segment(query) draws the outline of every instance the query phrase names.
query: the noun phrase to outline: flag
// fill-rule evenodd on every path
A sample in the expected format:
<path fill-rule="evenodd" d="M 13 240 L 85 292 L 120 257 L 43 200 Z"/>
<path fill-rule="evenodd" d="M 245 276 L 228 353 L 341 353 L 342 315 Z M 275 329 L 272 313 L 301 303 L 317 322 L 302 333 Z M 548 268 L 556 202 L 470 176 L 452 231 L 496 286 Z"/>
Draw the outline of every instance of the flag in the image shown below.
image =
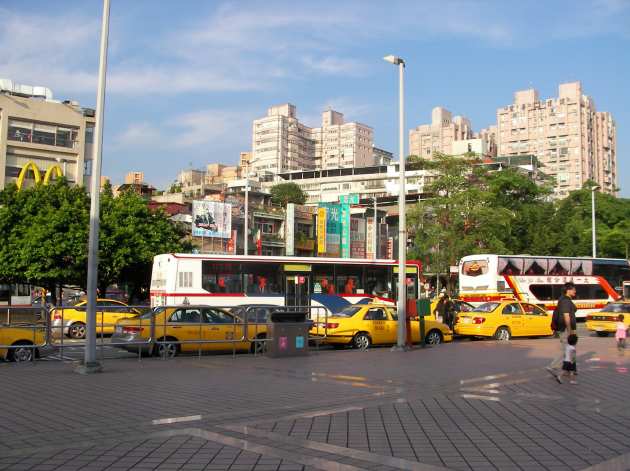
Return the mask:
<path fill-rule="evenodd" d="M 256 235 L 256 243 L 257 253 L 258 255 L 262 255 L 262 242 L 261 231 L 262 230 L 258 229 Z"/>

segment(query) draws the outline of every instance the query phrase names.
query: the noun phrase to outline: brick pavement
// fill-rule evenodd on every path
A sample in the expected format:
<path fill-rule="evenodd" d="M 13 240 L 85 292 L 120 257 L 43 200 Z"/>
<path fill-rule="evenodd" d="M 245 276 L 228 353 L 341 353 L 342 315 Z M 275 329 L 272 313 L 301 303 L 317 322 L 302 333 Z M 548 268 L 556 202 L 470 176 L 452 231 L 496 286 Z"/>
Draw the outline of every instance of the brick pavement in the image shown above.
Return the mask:
<path fill-rule="evenodd" d="M 464 341 L 425 350 L 394 352 L 384 349 L 321 352 L 307 358 L 275 360 L 244 355 L 191 357 L 165 361 L 156 359 L 107 361 L 104 374 L 85 377 L 73 373 L 70 363 L 41 362 L 31 365 L 0 364 L 4 400 L 0 404 L 0 470 L 124 470 L 128 469 L 195 470 L 378 470 L 535 470 L 630 469 L 630 374 L 630 352 L 619 356 L 609 339 L 583 337 L 580 342 L 580 385 L 557 384 L 541 368 L 558 349 L 553 339 L 520 339 L 509 343 Z"/>

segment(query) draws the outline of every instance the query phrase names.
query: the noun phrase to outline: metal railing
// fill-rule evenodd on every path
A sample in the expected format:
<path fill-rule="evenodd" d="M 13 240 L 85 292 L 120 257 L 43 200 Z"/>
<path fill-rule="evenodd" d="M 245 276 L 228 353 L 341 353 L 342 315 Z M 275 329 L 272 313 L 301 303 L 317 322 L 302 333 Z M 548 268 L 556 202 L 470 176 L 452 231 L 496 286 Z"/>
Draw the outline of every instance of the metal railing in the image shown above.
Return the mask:
<path fill-rule="evenodd" d="M 327 325 L 329 311 L 320 305 L 310 307 L 253 305 L 229 306 L 183 305 L 152 308 L 145 306 L 98 306 L 97 311 L 97 347 L 100 359 L 104 360 L 107 347 L 117 347 L 116 354 L 122 349 L 137 354 L 138 360 L 142 359 L 143 353 L 156 354 L 164 359 L 173 357 L 181 352 L 192 353 L 196 351 L 199 357 L 206 351 L 232 351 L 233 356 L 238 351 L 249 351 L 256 355 L 263 353 L 270 339 L 267 328 L 271 313 L 276 310 L 287 311 L 306 311 L 308 319 L 315 325 Z M 6 307 L 0 308 L 0 360 L 5 349 L 9 359 L 34 361 L 40 356 L 63 361 L 76 361 L 82 359 L 85 346 L 86 316 L 85 307 L 64 306 L 48 310 L 44 308 L 20 308 Z M 327 334 L 325 329 L 323 334 L 308 336 L 318 349 Z M 19 358 L 13 352 L 23 352 L 27 348 L 31 355 L 23 355 Z M 66 356 L 67 352 L 80 353 L 76 357 Z"/>

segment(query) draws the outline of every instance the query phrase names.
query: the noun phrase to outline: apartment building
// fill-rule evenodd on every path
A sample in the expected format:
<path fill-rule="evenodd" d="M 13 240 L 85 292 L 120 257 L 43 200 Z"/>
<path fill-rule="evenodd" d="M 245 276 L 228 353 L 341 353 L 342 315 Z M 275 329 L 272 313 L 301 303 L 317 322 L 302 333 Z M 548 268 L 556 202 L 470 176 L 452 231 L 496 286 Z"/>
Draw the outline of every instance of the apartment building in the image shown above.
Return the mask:
<path fill-rule="evenodd" d="M 605 193 L 616 194 L 617 183 L 616 156 L 616 133 L 615 124 L 610 113 L 597 112 L 592 98 L 583 94 L 580 81 L 560 84 L 558 97 L 541 100 L 537 91 L 533 89 L 517 91 L 514 96 L 514 104 L 497 109 L 497 132 L 498 154 L 504 156 L 535 154 L 544 167 L 545 173 L 556 178 L 556 197 L 566 197 L 571 190 L 580 189 L 588 179 L 596 181 Z"/>
<path fill-rule="evenodd" d="M 471 123 L 468 119 L 462 116 L 457 116 L 453 117 L 451 112 L 444 108 L 440 107 L 435 107 L 432 111 L 432 119 L 430 124 L 426 124 L 420 125 L 413 129 L 409 133 L 409 154 L 419 156 L 425 158 L 430 158 L 435 153 L 454 154 L 453 146 L 454 142 L 463 140 L 472 139 L 474 136 Z"/>
<path fill-rule="evenodd" d="M 358 167 L 375 165 L 375 154 L 373 150 L 373 131 L 371 127 L 360 123 L 352 122 L 346 123 L 343 114 L 330 109 L 322 112 L 322 126 L 317 128 L 310 128 L 298 120 L 295 106 L 289 103 L 269 108 L 266 117 L 254 121 L 252 149 L 251 155 L 242 152 L 241 164 L 249 164 L 251 172 L 258 175 L 273 174 L 290 171 L 345 167 Z"/>
<path fill-rule="evenodd" d="M 351 167 L 362 167 L 374 165 L 373 138 L 373 129 L 366 125 L 354 122 L 346 123 L 342 113 L 330 109 L 322 112 L 322 127 L 312 129 L 312 137 L 315 142 L 315 167 L 320 169 Z"/>
<path fill-rule="evenodd" d="M 144 173 L 142 172 L 138 172 L 134 171 L 132 172 L 128 172 L 125 177 L 124 182 L 126 184 L 141 185 L 144 181 Z"/>
<path fill-rule="evenodd" d="M 57 177 L 62 174 L 70 183 L 82 185 L 87 184 L 87 178 L 91 173 L 91 165 L 93 146 L 93 135 L 95 119 L 93 109 L 83 108 L 75 101 L 54 101 L 52 92 L 47 88 L 16 84 L 6 79 L 0 79 L 0 189 L 4 188 L 8 183 L 20 181 L 23 186 Z"/>
<path fill-rule="evenodd" d="M 253 124 L 252 154 L 250 161 L 251 171 L 259 175 L 270 173 L 275 174 L 281 171 L 305 169 L 315 169 L 315 142 L 312 137 L 312 129 L 297 120 L 295 105 L 289 103 L 269 108 L 266 117 L 255 120 Z"/>

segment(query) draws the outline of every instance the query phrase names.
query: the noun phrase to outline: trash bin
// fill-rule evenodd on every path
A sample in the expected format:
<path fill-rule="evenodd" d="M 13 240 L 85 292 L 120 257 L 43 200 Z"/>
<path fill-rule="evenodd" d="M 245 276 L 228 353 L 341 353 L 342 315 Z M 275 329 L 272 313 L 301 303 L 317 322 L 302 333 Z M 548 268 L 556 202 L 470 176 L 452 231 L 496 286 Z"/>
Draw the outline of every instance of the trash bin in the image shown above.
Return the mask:
<path fill-rule="evenodd" d="M 286 311 L 280 310 L 271 313 L 268 328 L 267 355 L 274 358 L 308 355 L 308 337 L 311 324 L 307 319 L 307 312 L 301 311 Z"/>

